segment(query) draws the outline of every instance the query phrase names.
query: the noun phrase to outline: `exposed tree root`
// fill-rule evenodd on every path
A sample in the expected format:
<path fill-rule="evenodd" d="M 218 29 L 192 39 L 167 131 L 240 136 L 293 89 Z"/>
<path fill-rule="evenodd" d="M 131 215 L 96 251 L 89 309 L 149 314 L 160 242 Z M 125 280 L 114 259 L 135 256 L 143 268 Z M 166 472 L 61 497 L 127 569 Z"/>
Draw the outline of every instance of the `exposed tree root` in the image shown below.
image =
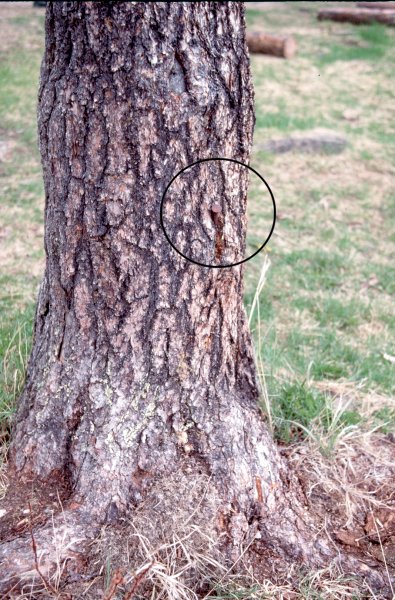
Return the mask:
<path fill-rule="evenodd" d="M 339 548 L 320 525 L 309 506 L 302 514 L 300 505 L 290 506 L 286 500 L 271 513 L 257 503 L 248 516 L 233 509 L 233 514 L 224 512 L 222 501 L 211 479 L 204 475 L 178 473 L 154 484 L 142 503 L 114 524 L 92 523 L 91 518 L 92 513 L 69 501 L 65 509 L 49 517 L 45 523 L 29 526 L 25 532 L 2 543 L 0 547 L 0 591 L 5 597 L 17 598 L 21 590 L 31 593 L 45 592 L 50 597 L 68 598 L 60 590 L 73 588 L 73 598 L 102 572 L 105 564 L 110 564 L 110 574 L 121 573 L 118 584 L 126 594 L 138 583 L 147 591 L 152 585 L 161 586 L 174 585 L 174 575 L 180 574 L 180 584 L 196 591 L 203 598 L 215 581 L 220 581 L 236 571 L 242 575 L 244 569 L 253 567 L 255 575 L 274 580 L 284 574 L 293 564 L 313 569 L 326 567 L 336 561 L 343 573 L 366 581 L 372 590 L 379 590 L 382 598 L 392 598 L 385 572 L 377 570 L 375 564 L 347 554 Z M 296 481 L 289 481 L 289 498 L 294 497 Z M 104 578 L 99 578 L 101 589 L 104 595 Z M 138 579 L 142 568 L 145 578 Z"/>
<path fill-rule="evenodd" d="M 49 518 L 45 524 L 40 527 L 29 527 L 29 531 L 4 542 L 0 545 L 0 592 L 11 596 L 22 590 L 32 592 L 36 589 L 45 590 L 52 594 L 58 590 L 63 574 L 77 573 L 86 563 L 88 541 L 93 539 L 98 533 L 100 527 L 95 527 L 89 521 L 89 515 L 79 510 L 64 510 Z"/>

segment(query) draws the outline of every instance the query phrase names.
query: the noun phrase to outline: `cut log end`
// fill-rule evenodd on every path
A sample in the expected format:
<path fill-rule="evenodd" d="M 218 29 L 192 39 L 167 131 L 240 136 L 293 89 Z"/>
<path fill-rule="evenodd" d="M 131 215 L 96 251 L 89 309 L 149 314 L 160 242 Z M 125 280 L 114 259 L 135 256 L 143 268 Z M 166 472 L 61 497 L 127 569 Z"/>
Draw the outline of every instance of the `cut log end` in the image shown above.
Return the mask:
<path fill-rule="evenodd" d="M 277 36 L 261 32 L 249 32 L 247 35 L 247 44 L 250 52 L 255 53 L 266 54 L 288 59 L 293 57 L 296 52 L 296 42 L 292 36 Z"/>
<path fill-rule="evenodd" d="M 284 58 L 288 58 L 287 59 L 291 58 L 295 55 L 296 51 L 296 43 L 294 39 L 295 38 L 289 37 L 285 39 L 284 44 Z"/>

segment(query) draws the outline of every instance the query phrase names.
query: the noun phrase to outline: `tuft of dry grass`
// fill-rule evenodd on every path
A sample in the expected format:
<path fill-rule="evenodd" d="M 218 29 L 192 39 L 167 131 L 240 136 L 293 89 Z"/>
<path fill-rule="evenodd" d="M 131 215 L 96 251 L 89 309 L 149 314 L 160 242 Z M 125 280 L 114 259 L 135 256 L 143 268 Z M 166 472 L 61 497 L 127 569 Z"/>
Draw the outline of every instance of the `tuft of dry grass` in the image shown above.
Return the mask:
<path fill-rule="evenodd" d="M 261 354 L 258 350 L 256 353 L 255 351 L 258 379 L 260 385 L 261 399 L 263 409 L 267 419 L 269 429 L 273 433 L 273 422 L 271 409 L 271 405 L 268 393 L 265 374 L 265 370 Z M 249 312 L 248 325 L 250 326 L 255 313 L 259 325 L 261 321 L 260 297 L 266 282 L 268 271 L 270 267 L 270 260 L 265 253 L 262 263 L 262 265 L 258 282 L 253 298 L 251 307 Z M 262 336 L 261 327 L 257 327 L 258 348 L 262 347 Z"/>
<path fill-rule="evenodd" d="M 93 552 L 98 570 L 98 581 L 85 594 L 87 598 L 94 598 L 99 586 L 104 584 L 104 591 L 108 593 L 114 573 L 122 572 L 122 583 L 118 585 L 120 593 L 127 595 L 138 581 L 138 592 L 143 598 L 178 600 L 199 600 L 212 583 L 226 572 L 224 555 L 220 552 L 222 538 L 215 538 L 213 534 L 221 500 L 214 494 L 209 477 L 198 473 L 196 468 L 193 486 L 189 475 L 180 473 L 160 482 L 150 489 L 144 502 L 137 507 L 132 517 L 125 520 L 120 530 L 105 527 L 93 545 Z"/>

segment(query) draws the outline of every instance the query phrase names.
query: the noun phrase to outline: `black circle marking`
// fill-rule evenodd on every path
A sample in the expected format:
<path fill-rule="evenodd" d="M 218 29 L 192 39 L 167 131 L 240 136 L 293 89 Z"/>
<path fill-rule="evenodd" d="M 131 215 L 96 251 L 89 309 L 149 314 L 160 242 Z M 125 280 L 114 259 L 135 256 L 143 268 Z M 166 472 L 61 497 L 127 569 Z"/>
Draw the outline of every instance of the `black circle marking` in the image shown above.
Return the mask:
<path fill-rule="evenodd" d="M 266 181 L 254 168 L 235 159 L 216 157 L 214 158 L 207 158 L 198 160 L 180 170 L 171 180 L 166 187 L 161 199 L 160 210 L 160 225 L 168 242 L 179 255 L 190 262 L 199 266 L 210 268 L 229 268 L 239 265 L 248 261 L 258 254 L 263 249 L 270 239 L 274 230 L 276 219 L 276 203 L 271 189 Z M 245 167 L 257 175 L 259 179 L 263 182 L 269 192 L 273 207 L 273 219 L 270 231 L 267 237 L 261 246 L 250 256 L 242 260 L 235 263 L 223 265 L 215 265 L 205 264 L 194 260 L 185 255 L 174 245 L 166 231 L 163 220 L 163 207 L 166 194 L 174 181 L 184 172 L 193 166 L 210 161 L 225 161 L 235 163 Z"/>

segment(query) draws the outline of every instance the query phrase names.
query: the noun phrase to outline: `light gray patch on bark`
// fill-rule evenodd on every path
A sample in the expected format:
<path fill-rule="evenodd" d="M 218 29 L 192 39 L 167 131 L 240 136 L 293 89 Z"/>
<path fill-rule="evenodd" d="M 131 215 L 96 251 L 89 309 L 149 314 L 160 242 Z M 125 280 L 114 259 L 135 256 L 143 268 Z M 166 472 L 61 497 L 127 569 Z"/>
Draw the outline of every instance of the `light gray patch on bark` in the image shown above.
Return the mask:
<path fill-rule="evenodd" d="M 175 56 L 169 79 L 169 89 L 175 93 L 180 94 L 186 91 L 185 79 L 183 69 L 180 63 Z"/>

